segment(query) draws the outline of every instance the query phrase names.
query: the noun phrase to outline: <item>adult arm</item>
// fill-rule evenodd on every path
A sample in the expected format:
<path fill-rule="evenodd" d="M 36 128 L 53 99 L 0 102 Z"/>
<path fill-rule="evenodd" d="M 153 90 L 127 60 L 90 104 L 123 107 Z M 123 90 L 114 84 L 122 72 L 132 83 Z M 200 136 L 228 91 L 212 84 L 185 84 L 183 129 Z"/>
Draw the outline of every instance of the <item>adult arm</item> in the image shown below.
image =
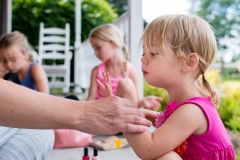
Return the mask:
<path fill-rule="evenodd" d="M 93 134 L 105 135 L 114 134 L 121 132 L 141 132 L 146 130 L 146 126 L 150 126 L 151 122 L 145 119 L 141 111 L 133 107 L 133 105 L 131 101 L 113 96 L 96 101 L 86 101 L 84 102 L 71 100 L 53 96 L 34 91 L 7 81 L 0 79 L 0 86 L 1 90 L 0 97 L 0 125 L 5 126 L 23 128 L 54 129 L 63 128 L 74 129 Z"/>
<path fill-rule="evenodd" d="M 87 101 L 94 100 L 96 99 L 97 93 L 97 85 L 96 80 L 97 76 L 98 66 L 97 66 L 93 68 L 91 74 L 91 80 L 88 94 Z"/>
<path fill-rule="evenodd" d="M 47 76 L 45 71 L 44 70 L 39 64 L 35 64 L 32 68 L 31 73 L 31 75 L 35 83 L 37 91 L 44 93 L 48 93 L 47 94 L 49 93 L 48 82 Z"/>

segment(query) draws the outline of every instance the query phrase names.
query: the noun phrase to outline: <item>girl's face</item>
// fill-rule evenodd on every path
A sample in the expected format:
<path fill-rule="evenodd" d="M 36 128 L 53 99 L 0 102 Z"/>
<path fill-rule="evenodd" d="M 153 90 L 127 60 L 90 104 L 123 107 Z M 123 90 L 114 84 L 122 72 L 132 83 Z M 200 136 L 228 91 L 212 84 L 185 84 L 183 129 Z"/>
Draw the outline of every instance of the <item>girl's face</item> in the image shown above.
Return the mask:
<path fill-rule="evenodd" d="M 13 45 L 5 49 L 0 49 L 0 59 L 1 59 L 4 66 L 9 72 L 16 73 L 22 69 L 27 61 L 28 61 L 28 54 L 22 52 L 18 45 Z"/>
<path fill-rule="evenodd" d="M 116 47 L 116 45 L 112 42 L 104 41 L 97 38 L 95 38 L 91 37 L 90 40 L 91 46 L 93 47 L 95 54 L 100 60 L 104 62 L 108 60 L 113 57 Z"/>
<path fill-rule="evenodd" d="M 153 86 L 166 89 L 173 86 L 173 84 L 175 84 L 180 80 L 181 74 L 181 61 L 177 59 L 177 57 L 173 54 L 175 53 L 164 53 L 157 48 L 152 47 L 151 49 L 147 51 L 145 50 L 143 51 L 143 55 L 141 59 L 143 76 L 145 77 L 147 83 Z"/>

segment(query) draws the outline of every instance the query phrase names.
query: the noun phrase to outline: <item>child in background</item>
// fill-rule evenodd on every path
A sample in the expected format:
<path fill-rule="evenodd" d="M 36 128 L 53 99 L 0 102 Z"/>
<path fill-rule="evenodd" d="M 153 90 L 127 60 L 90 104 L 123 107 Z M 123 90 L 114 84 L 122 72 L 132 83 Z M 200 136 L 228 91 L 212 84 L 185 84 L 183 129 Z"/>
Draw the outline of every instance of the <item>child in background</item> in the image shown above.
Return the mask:
<path fill-rule="evenodd" d="M 148 131 L 141 133 L 123 133 L 125 137 L 137 155 L 142 159 L 146 159 L 151 160 L 155 159 L 159 160 L 166 159 L 201 160 L 235 160 L 235 154 L 228 134 L 218 114 L 217 109 L 219 102 L 219 94 L 212 87 L 206 78 L 205 74 L 208 68 L 212 63 L 217 52 L 217 43 L 213 32 L 209 24 L 199 17 L 186 15 L 165 15 L 157 18 L 150 23 L 145 30 L 141 39 L 143 47 L 142 68 L 143 74 L 148 84 L 165 89 L 169 95 L 169 102 L 166 107 L 165 111 L 159 113 L 147 110 L 142 110 L 146 118 L 152 120 L 156 125 L 156 131 L 152 133 Z M 105 81 L 104 85 L 98 81 L 98 84 L 105 94 L 105 95 L 112 96 L 109 78 L 109 73 L 104 73 Z M 200 82 L 199 75 L 202 79 Z"/>
<path fill-rule="evenodd" d="M 48 82 L 46 74 L 42 67 L 34 62 L 33 61 L 31 53 L 31 48 L 26 38 L 21 32 L 16 31 L 3 35 L 0 39 L 0 58 L 4 67 L 0 67 L 3 69 L 5 68 L 8 72 L 3 79 L 6 79 L 23 86 L 44 93 L 48 93 Z M 0 153 L 0 159 L 47 159 L 48 156 L 53 147 L 54 139 L 54 134 L 53 130 L 40 130 L 28 129 L 12 128 L 0 126 L 0 144 L 1 148 Z M 29 99 L 23 99 L 23 101 L 32 101 Z"/>
<path fill-rule="evenodd" d="M 20 82 L 20 85 L 24 86 L 37 91 L 45 93 L 49 93 L 48 82 L 46 74 L 42 67 L 34 62 L 33 61 L 33 57 L 31 53 L 31 48 L 26 37 L 21 33 L 17 31 L 14 31 L 14 32 L 3 35 L 0 40 L 0 59 L 1 59 L 4 66 L 6 68 L 9 73 L 7 76 L 9 80 L 12 77 L 17 74 L 17 76 Z"/>
<path fill-rule="evenodd" d="M 90 42 L 94 50 L 96 55 L 102 63 L 94 68 L 93 69 L 91 75 L 91 82 L 88 96 L 86 100 L 93 100 L 100 99 L 104 97 L 102 91 L 97 87 L 96 79 L 100 80 L 102 83 L 104 80 L 101 73 L 106 71 L 111 74 L 111 81 L 113 92 L 113 94 L 124 98 L 129 98 L 134 101 L 134 102 L 138 108 L 144 106 L 144 107 L 152 110 L 156 110 L 160 105 L 161 98 L 153 96 L 149 96 L 139 100 L 140 95 L 139 93 L 138 86 L 137 73 L 128 61 L 128 52 L 122 35 L 119 29 L 115 26 L 111 24 L 105 24 L 107 25 L 102 25 L 92 30 L 89 36 Z M 121 51 L 123 52 L 124 60 L 121 55 Z"/>

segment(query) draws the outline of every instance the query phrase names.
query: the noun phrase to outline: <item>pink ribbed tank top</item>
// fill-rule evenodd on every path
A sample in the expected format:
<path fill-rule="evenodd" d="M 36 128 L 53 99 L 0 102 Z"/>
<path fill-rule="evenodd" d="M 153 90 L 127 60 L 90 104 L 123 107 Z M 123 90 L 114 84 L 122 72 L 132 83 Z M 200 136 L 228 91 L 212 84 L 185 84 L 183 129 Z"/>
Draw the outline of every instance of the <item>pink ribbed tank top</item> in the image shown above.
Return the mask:
<path fill-rule="evenodd" d="M 124 78 L 123 75 L 123 74 L 118 77 L 111 77 L 112 90 L 114 95 L 116 95 L 118 84 L 121 79 Z M 101 63 L 98 67 L 97 78 L 100 82 L 104 83 L 104 79 L 102 75 L 103 74 L 101 73 L 106 71 L 106 65 L 104 61 L 103 63 Z M 100 99 L 105 97 L 104 96 L 102 92 L 98 86 L 97 91 L 97 95 L 96 99 Z M 127 73 L 128 77 L 130 74 L 130 70 L 128 66 L 127 68 Z M 129 67 L 129 64 L 128 65 Z"/>

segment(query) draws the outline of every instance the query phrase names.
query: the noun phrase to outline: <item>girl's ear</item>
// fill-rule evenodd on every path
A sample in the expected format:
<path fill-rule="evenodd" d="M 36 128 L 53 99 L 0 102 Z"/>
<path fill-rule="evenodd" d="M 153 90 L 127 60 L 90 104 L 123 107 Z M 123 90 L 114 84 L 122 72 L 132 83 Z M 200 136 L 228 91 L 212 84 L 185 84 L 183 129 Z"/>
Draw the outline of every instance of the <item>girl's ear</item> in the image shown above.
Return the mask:
<path fill-rule="evenodd" d="M 28 60 L 30 55 L 29 53 L 25 52 L 21 53 L 23 54 L 25 59 Z"/>
<path fill-rule="evenodd" d="M 113 48 L 118 48 L 118 46 L 115 42 L 111 41 L 110 42 Z"/>
<path fill-rule="evenodd" d="M 183 63 L 182 71 L 185 72 L 189 72 L 193 71 L 198 67 L 199 59 L 198 54 L 196 53 L 193 53 L 189 54 L 186 58 Z"/>

